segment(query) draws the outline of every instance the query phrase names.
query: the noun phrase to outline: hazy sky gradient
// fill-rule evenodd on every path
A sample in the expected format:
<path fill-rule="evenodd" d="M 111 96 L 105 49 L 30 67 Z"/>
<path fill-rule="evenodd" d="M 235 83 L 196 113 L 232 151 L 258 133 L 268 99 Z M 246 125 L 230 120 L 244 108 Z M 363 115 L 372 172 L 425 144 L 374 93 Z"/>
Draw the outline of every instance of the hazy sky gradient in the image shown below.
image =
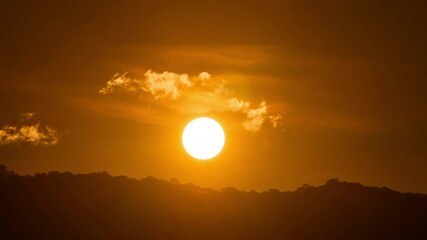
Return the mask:
<path fill-rule="evenodd" d="M 426 95 L 427 88 L 426 3 L 422 1 L 179 1 L 71 1 L 67 3 L 49 0 L 36 2 L 15 1 L 2 5 L 0 37 L 0 128 L 5 125 L 20 126 L 39 123 L 58 131 L 59 142 L 53 146 L 36 146 L 24 143 L 0 146 L 0 162 L 15 172 L 23 174 L 54 170 L 78 172 L 107 171 L 114 175 L 125 175 L 138 178 L 150 175 L 161 178 L 174 178 L 208 187 L 234 186 L 241 189 L 293 189 L 305 183 L 317 185 L 332 177 L 374 185 L 384 185 L 403 191 L 427 192 Z M 266 123 L 259 132 L 251 133 L 240 127 L 245 118 L 237 113 L 215 110 L 198 112 L 204 102 L 155 100 L 152 96 L 128 93 L 103 95 L 98 93 L 115 74 L 128 72 L 128 77 L 139 78 L 149 69 L 156 72 L 170 71 L 195 76 L 201 72 L 207 72 L 216 78 L 226 80 L 236 96 L 256 106 L 265 100 L 271 113 L 282 115 L 282 124 L 275 128 Z M 201 115 L 213 117 L 223 125 L 227 136 L 224 151 L 215 159 L 205 162 L 192 159 L 183 150 L 180 140 L 184 124 Z M 21 119 L 21 113 L 36 113 L 28 123 Z"/>

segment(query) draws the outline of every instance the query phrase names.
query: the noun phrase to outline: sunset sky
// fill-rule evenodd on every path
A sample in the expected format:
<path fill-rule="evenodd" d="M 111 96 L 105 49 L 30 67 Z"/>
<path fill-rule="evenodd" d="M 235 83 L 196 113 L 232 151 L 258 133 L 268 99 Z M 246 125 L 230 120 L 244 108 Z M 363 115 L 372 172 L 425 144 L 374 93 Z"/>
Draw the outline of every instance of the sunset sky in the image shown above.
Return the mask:
<path fill-rule="evenodd" d="M 332 178 L 378 186 L 385 186 L 402 191 L 427 192 L 427 60 L 426 1 L 299 1 L 295 0 L 271 1 L 184 1 L 180 0 L 132 1 L 42 1 L 12 1 L 2 4 L 0 50 L 0 163 L 19 174 L 32 174 L 49 171 L 92 172 L 106 171 L 113 175 L 124 175 L 136 178 L 151 176 L 166 179 L 176 178 L 183 183 L 189 182 L 205 187 L 219 188 L 229 186 L 244 190 L 265 190 L 269 188 L 292 190 L 304 184 L 319 185 Z M 182 131 L 187 123 L 198 117 L 212 117 L 223 126 L 226 137 L 224 149 L 217 157 L 207 161 L 196 160 L 186 153 L 181 142 Z M 159 78 L 165 81 L 156 85 Z"/>

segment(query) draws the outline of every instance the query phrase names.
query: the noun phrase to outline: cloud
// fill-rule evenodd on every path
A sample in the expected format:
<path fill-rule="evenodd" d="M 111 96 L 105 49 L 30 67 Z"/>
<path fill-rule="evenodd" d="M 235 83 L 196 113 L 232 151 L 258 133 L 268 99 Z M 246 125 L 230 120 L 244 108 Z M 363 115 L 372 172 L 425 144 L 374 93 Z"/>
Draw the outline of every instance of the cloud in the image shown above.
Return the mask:
<path fill-rule="evenodd" d="M 267 106 L 265 101 L 263 101 L 259 104 L 258 108 L 248 110 L 246 114 L 247 115 L 247 119 L 242 123 L 242 126 L 247 130 L 251 132 L 256 132 L 260 130 L 266 118 L 267 114 Z"/>
<path fill-rule="evenodd" d="M 22 120 L 28 120 L 33 118 L 35 114 L 36 113 L 30 112 L 26 113 L 22 113 L 21 116 Z"/>
<path fill-rule="evenodd" d="M 207 80 L 209 80 L 211 76 L 209 73 L 205 72 L 201 72 L 198 76 L 199 80 L 203 81 L 202 82 L 202 85 L 206 85 Z"/>
<path fill-rule="evenodd" d="M 236 112 L 241 112 L 247 115 L 247 119 L 241 124 L 245 129 L 251 132 L 256 132 L 260 130 L 264 122 L 268 118 L 272 124 L 273 128 L 276 128 L 280 124 L 282 117 L 281 115 L 267 115 L 267 105 L 265 101 L 262 101 L 257 108 L 251 109 L 250 106 L 250 102 L 238 99 L 234 97 L 228 100 L 228 106 L 231 111 Z"/>
<path fill-rule="evenodd" d="M 278 115 L 270 115 L 269 118 L 270 122 L 271 122 L 273 127 L 275 128 L 281 123 L 282 117 L 283 116 L 276 114 Z"/>
<path fill-rule="evenodd" d="M 249 108 L 250 104 L 248 101 L 239 100 L 236 98 L 230 98 L 228 101 L 229 107 L 232 111 L 236 112 L 237 111 L 244 111 L 244 112 Z"/>
<path fill-rule="evenodd" d="M 141 82 L 143 90 L 152 94 L 156 99 L 168 97 L 172 99 L 177 99 L 180 95 L 181 88 L 190 87 L 194 84 L 189 80 L 189 79 L 187 74 L 179 74 L 171 72 L 166 71 L 162 73 L 158 73 L 148 70 L 144 75 L 145 79 Z"/>
<path fill-rule="evenodd" d="M 176 99 L 181 95 L 181 88 L 191 87 L 193 83 L 189 78 L 187 74 L 179 74 L 171 72 L 166 71 L 162 73 L 158 73 L 148 70 L 144 75 L 144 79 L 132 79 L 126 76 L 127 73 L 123 74 L 124 75 L 115 74 L 111 80 L 107 82 L 107 86 L 102 89 L 98 92 L 105 95 L 112 93 L 117 90 L 132 92 L 144 92 L 149 93 L 153 95 L 155 99 L 165 98 Z M 200 78 L 201 80 L 205 80 L 209 79 L 210 75 L 208 75 L 201 73 Z"/>
<path fill-rule="evenodd" d="M 101 89 L 99 93 L 106 95 L 117 91 L 147 93 L 151 94 L 156 99 L 165 99 L 176 100 L 184 95 L 191 97 L 200 104 L 206 102 L 199 98 L 201 97 L 213 99 L 207 96 L 215 96 L 215 101 L 214 105 L 224 105 L 217 108 L 227 111 L 239 112 L 245 115 L 247 119 L 241 124 L 247 131 L 254 132 L 259 131 L 266 120 L 269 119 L 273 126 L 276 127 L 281 119 L 281 115 L 267 115 L 267 103 L 263 101 L 255 108 L 250 108 L 250 102 L 233 97 L 233 92 L 227 88 L 227 82 L 223 79 L 213 79 L 211 75 L 206 72 L 202 72 L 192 78 L 186 73 L 180 74 L 166 71 L 162 73 L 158 73 L 148 69 L 144 74 L 142 79 L 132 79 L 126 76 L 126 73 L 122 75 L 116 73 L 112 79 L 107 82 L 107 86 Z"/>
<path fill-rule="evenodd" d="M 25 143 L 36 146 L 50 146 L 58 144 L 58 134 L 57 130 L 53 129 L 48 126 L 40 127 L 40 123 L 33 125 L 26 125 L 18 127 L 19 126 L 4 125 L 0 130 L 0 146 L 16 144 Z M 24 114 L 21 114 L 22 117 L 26 117 L 26 120 L 31 119 L 34 115 L 34 113 L 28 113 Z"/>
<path fill-rule="evenodd" d="M 114 91 L 119 89 L 133 92 L 142 87 L 137 85 L 141 85 L 138 80 L 131 79 L 126 76 L 127 73 L 120 75 L 116 73 L 111 80 L 107 82 L 107 86 L 99 91 L 99 93 L 106 95 L 107 94 L 113 93 Z"/>

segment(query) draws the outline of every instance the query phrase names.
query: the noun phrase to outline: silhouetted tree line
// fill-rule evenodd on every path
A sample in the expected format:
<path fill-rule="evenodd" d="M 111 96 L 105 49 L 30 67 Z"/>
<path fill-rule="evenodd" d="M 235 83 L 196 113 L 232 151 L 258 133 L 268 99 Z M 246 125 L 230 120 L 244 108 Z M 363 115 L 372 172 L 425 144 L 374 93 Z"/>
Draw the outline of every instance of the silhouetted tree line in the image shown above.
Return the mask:
<path fill-rule="evenodd" d="M 243 192 L 230 187 L 219 191 L 203 188 L 190 184 L 181 184 L 175 179 L 168 181 L 148 177 L 140 180 L 132 179 L 123 176 L 113 177 L 106 173 L 78 174 L 53 172 L 31 176 L 19 176 L 0 165 L 0 239 L 178 239 L 194 240 L 225 239 L 293 239 L 427 239 L 427 194 L 400 193 L 386 188 L 366 187 L 356 183 L 347 183 L 332 179 L 322 186 L 316 187 L 305 185 L 295 191 L 283 192 L 273 189 L 263 192 Z"/>

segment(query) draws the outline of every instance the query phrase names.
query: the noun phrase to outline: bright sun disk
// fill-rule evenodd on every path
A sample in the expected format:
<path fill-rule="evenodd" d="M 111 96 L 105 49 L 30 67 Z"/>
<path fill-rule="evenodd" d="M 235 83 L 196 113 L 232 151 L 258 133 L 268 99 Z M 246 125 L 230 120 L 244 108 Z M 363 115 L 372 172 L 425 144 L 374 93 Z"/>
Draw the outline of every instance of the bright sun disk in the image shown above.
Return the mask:
<path fill-rule="evenodd" d="M 225 135 L 223 129 L 219 123 L 214 120 L 210 118 L 205 117 L 201 117 L 195 119 L 188 123 L 183 132 L 182 137 L 182 142 L 184 147 L 188 154 L 197 159 L 202 160 L 207 160 L 212 158 L 219 154 L 223 148 L 225 141 Z"/>

